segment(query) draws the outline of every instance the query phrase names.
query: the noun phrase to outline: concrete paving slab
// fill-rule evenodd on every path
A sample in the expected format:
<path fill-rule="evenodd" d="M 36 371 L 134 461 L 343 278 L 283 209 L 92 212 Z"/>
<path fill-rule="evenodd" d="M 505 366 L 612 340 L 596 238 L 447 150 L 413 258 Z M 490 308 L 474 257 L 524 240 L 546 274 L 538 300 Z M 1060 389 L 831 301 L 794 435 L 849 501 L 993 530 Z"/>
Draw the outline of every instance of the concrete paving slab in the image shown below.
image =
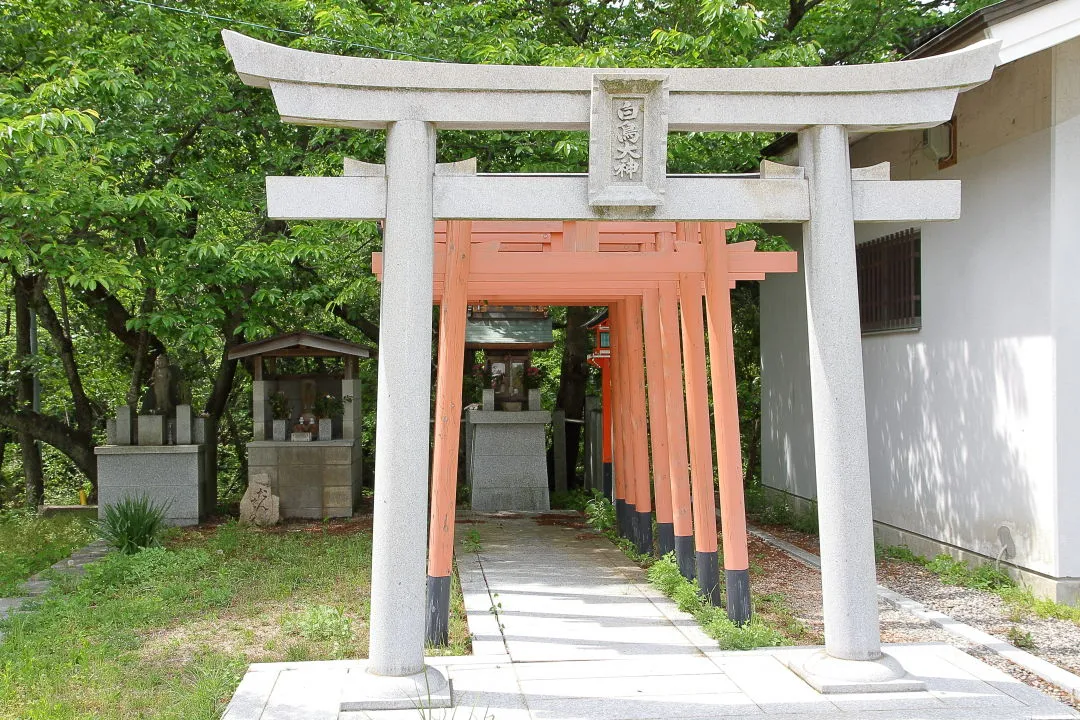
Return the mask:
<path fill-rule="evenodd" d="M 226 716 L 224 720 L 279 720 L 289 718 L 352 720 L 564 720 L 658 720 L 666 718 L 768 718 L 772 720 L 819 720 L 843 717 L 877 720 L 1014 720 L 1037 718 L 1080 718 L 1069 708 L 951 646 L 934 643 L 891 645 L 884 649 L 903 663 L 908 672 L 925 683 L 927 691 L 823 696 L 787 668 L 786 658 L 813 649 L 766 648 L 745 652 L 721 651 L 688 616 L 647 584 L 643 572 L 612 547 L 581 540 L 581 529 L 538 524 L 534 518 L 500 517 L 480 525 L 482 552 L 459 554 L 457 560 L 471 631 L 485 627 L 483 639 L 474 639 L 475 656 L 428 658 L 429 664 L 443 669 L 453 684 L 453 708 L 340 712 L 334 706 L 351 670 L 364 666 L 360 660 L 252 665 L 233 704 L 253 708 L 248 716 Z"/>
<path fill-rule="evenodd" d="M 260 720 L 337 720 L 340 709 L 340 700 L 348 670 L 344 667 L 323 667 L 317 668 L 299 668 L 280 671 L 268 699 Z"/>

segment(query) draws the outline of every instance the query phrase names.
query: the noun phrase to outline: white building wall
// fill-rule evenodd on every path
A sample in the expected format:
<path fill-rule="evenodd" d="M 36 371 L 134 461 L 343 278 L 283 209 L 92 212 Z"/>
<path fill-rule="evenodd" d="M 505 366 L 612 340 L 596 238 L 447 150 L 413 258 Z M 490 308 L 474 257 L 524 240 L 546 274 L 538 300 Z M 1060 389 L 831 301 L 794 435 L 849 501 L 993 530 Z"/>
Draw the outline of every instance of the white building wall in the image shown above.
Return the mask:
<path fill-rule="evenodd" d="M 1080 578 L 1080 38 L 1053 48 L 1053 110 L 1050 208 L 1053 255 L 1051 282 L 1053 295 L 1053 323 L 1057 346 L 1056 370 L 1058 390 L 1056 414 L 1059 441 L 1057 451 L 1059 575 Z"/>
<path fill-rule="evenodd" d="M 893 179 L 958 178 L 963 181 L 963 216 L 959 221 L 922 226 L 923 328 L 916 332 L 894 332 L 864 337 L 864 361 L 874 513 L 877 523 L 991 557 L 998 555 L 1006 529 L 1016 548 L 1016 563 L 1037 573 L 1057 577 L 1075 573 L 1061 562 L 1066 514 L 1059 501 L 1057 424 L 1066 420 L 1057 403 L 1054 332 L 1059 304 L 1051 274 L 1055 248 L 1051 233 L 1052 186 L 1059 181 L 1052 158 L 1054 134 L 1050 119 L 1050 51 L 999 68 L 990 84 L 962 96 L 957 108 L 960 143 L 958 164 L 941 172 L 920 150 L 921 132 L 876 135 L 852 145 L 853 165 L 861 166 L 887 160 L 893 163 Z M 805 302 L 801 275 L 771 277 L 762 284 L 763 482 L 803 497 L 813 497 L 813 468 L 806 359 Z M 860 225 L 856 242 L 863 242 L 905 228 L 897 225 Z M 1059 322 L 1080 323 L 1080 281 L 1066 282 L 1073 313 Z M 1078 212 L 1075 178 L 1062 179 L 1057 194 L 1074 187 L 1068 213 Z M 1068 462 L 1080 471 L 1080 435 L 1073 434 Z M 1080 259 L 1074 218 L 1067 243 Z M 1080 362 L 1080 331 L 1073 352 Z M 1075 397 L 1080 402 L 1079 372 Z M 1070 491 L 1080 497 L 1075 480 Z M 1076 412 L 1067 421 L 1080 423 Z"/>

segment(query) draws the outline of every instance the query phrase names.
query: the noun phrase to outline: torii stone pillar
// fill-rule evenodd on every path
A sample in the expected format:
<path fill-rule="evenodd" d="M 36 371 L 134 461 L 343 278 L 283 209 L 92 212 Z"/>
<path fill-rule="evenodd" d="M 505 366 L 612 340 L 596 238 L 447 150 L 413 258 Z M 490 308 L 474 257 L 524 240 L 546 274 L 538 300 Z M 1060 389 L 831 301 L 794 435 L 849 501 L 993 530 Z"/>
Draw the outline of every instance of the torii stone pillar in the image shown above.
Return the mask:
<path fill-rule="evenodd" d="M 848 684 L 898 690 L 921 688 L 923 682 L 907 677 L 898 662 L 881 652 L 876 586 L 867 437 L 850 166 L 847 130 L 839 126 L 815 126 L 799 133 L 800 160 L 809 182 L 811 217 L 803 226 L 810 370 L 820 535 L 822 588 L 826 648 L 792 667 L 817 689 L 828 692 Z"/>
<path fill-rule="evenodd" d="M 420 366 L 430 366 L 434 223 L 432 191 L 435 166 L 435 130 L 433 124 L 405 119 L 388 125 L 386 145 L 386 214 L 380 319 L 371 586 L 369 660 L 366 673 L 356 673 L 357 681 L 345 687 L 341 711 L 374 708 L 413 708 L 416 703 L 447 706 L 450 700 L 447 678 L 424 663 L 425 615 L 430 373 L 415 371 L 418 353 L 429 358 Z"/>

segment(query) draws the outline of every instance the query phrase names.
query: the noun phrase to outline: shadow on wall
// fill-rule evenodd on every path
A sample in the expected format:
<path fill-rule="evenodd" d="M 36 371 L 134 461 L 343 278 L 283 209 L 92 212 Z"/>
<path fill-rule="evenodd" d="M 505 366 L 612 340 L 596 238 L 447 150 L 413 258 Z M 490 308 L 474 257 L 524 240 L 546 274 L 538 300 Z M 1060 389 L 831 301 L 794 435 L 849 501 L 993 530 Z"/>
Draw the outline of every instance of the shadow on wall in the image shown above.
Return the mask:
<path fill-rule="evenodd" d="M 1047 338 L 1032 337 L 982 341 L 916 342 L 917 336 L 902 334 L 865 338 L 863 351 L 874 519 L 995 558 L 1002 547 L 1003 526 L 1015 543 L 1017 565 L 1054 575 L 1054 479 L 1051 393 L 1052 371 Z"/>

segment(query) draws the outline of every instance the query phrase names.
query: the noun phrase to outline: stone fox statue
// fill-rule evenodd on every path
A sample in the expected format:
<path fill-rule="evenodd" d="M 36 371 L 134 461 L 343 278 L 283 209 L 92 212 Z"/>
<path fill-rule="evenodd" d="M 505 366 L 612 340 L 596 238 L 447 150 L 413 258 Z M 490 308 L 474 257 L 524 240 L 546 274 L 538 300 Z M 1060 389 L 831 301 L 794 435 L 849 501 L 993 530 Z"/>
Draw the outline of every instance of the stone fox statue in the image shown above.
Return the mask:
<path fill-rule="evenodd" d="M 143 399 L 141 414 L 156 414 L 171 416 L 175 411 L 177 405 L 190 403 L 190 392 L 182 377 L 178 366 L 170 363 L 167 355 L 163 353 L 156 357 L 151 374 L 150 385 Z"/>

